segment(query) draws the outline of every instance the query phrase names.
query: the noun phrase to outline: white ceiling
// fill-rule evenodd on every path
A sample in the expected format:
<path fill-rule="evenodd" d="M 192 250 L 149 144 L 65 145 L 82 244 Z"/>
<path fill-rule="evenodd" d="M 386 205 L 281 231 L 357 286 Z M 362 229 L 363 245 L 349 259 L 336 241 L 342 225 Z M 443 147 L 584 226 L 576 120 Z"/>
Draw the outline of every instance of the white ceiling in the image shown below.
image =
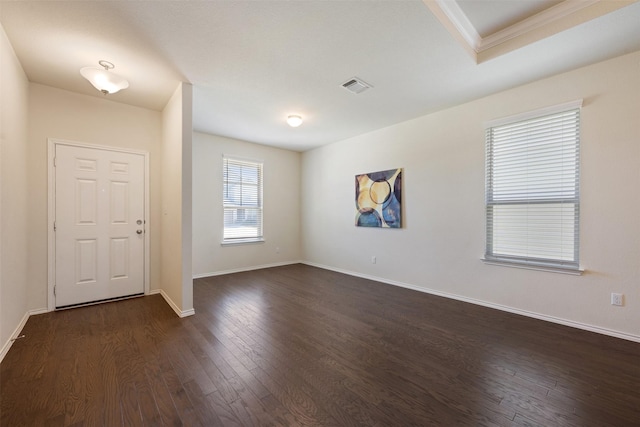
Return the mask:
<path fill-rule="evenodd" d="M 30 81 L 94 96 L 103 96 L 78 74 L 81 67 L 97 65 L 98 60 L 105 59 L 117 65 L 113 71 L 130 80 L 130 88 L 108 97 L 114 101 L 161 111 L 181 80 L 194 85 L 194 130 L 301 151 L 378 129 L 545 77 L 640 49 L 640 3 L 635 3 L 488 60 L 476 61 L 432 11 L 435 0 L 371 1 L 10 1 L 0 0 L 0 20 Z M 562 2 L 555 0 L 458 0 L 457 4 L 482 39 Z M 340 85 L 356 75 L 374 87 L 358 96 L 344 90 Z M 300 128 L 289 128 L 285 122 L 287 114 L 298 113 L 306 120 Z M 438 4 L 451 4 L 454 0 L 437 0 Z M 566 0 L 574 3 L 593 0 Z"/>

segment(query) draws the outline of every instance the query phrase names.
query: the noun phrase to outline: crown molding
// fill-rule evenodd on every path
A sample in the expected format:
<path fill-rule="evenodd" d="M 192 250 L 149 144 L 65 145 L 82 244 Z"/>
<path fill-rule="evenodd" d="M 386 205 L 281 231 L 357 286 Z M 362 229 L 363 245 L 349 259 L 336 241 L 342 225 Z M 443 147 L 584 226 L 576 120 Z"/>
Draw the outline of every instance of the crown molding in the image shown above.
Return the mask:
<path fill-rule="evenodd" d="M 459 6 L 456 0 L 423 0 L 423 2 L 452 35 L 469 53 L 477 63 L 493 58 L 523 47 L 560 32 L 609 13 L 633 3 L 639 0 L 621 0 L 617 1 L 597 0 L 566 0 L 499 31 L 482 38 Z"/>
<path fill-rule="evenodd" d="M 433 0 L 428 2 L 429 3 L 435 2 L 437 5 L 451 22 L 451 23 L 460 34 L 470 48 L 477 52 L 481 47 L 483 40 L 471 22 L 455 0 Z"/>
<path fill-rule="evenodd" d="M 494 47 L 507 41 L 515 38 L 523 36 L 535 30 L 545 26 L 550 26 L 557 22 L 593 5 L 602 0 L 566 0 L 504 29 L 496 32 L 482 39 L 479 46 L 478 53 Z"/>

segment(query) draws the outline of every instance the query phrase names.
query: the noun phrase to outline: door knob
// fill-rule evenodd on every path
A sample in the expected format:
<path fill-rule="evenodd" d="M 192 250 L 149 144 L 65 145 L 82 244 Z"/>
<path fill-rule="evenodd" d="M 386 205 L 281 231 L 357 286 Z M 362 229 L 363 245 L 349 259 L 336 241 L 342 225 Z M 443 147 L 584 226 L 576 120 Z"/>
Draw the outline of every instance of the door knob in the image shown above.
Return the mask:
<path fill-rule="evenodd" d="M 137 234 L 142 234 L 143 230 L 139 229 L 137 230 L 136 231 Z"/>

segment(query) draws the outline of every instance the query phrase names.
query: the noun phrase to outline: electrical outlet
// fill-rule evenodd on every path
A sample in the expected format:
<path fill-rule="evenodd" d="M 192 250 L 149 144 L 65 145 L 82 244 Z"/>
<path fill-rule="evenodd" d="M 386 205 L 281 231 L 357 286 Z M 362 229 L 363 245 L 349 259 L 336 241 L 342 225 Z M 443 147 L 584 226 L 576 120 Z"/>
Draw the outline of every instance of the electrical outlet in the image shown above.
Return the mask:
<path fill-rule="evenodd" d="M 280 252 L 280 248 L 278 247 L 276 247 L 276 254 L 279 254 Z"/>
<path fill-rule="evenodd" d="M 371 258 L 371 262 L 372 264 L 376 264 L 377 260 L 376 256 L 372 256 Z"/>
<path fill-rule="evenodd" d="M 624 294 L 616 293 L 612 293 L 611 296 L 611 304 L 617 306 L 623 306 L 623 304 Z"/>

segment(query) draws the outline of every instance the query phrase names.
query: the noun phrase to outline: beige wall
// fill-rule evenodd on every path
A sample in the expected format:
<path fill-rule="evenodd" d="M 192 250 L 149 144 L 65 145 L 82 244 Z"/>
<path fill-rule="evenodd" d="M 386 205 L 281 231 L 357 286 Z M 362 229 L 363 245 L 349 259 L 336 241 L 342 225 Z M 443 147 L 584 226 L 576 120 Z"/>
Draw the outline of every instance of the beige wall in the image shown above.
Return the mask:
<path fill-rule="evenodd" d="M 181 84 L 167 104 L 162 113 L 163 126 L 162 139 L 163 160 L 162 165 L 162 266 L 161 275 L 163 292 L 172 301 L 173 307 L 181 316 L 193 314 L 193 288 L 191 264 L 192 243 L 191 245 L 192 203 L 191 197 L 192 129 L 191 109 L 192 101 L 192 87 L 188 84 Z"/>
<path fill-rule="evenodd" d="M 163 289 L 186 315 L 192 308 L 191 274 L 203 275 L 296 261 L 301 258 L 313 264 L 549 319 L 640 340 L 640 143 L 640 52 L 584 68 L 302 154 L 196 133 L 191 154 L 191 86 L 182 84 L 163 112 L 152 111 L 36 84 L 29 84 L 2 30 L 0 36 L 2 112 L 0 164 L 1 190 L 0 221 L 0 345 L 4 345 L 27 311 L 47 308 L 47 137 L 150 151 L 151 225 L 151 289 Z M 484 248 L 484 156 L 483 121 L 568 101 L 584 97 L 582 140 L 582 199 L 581 262 L 587 273 L 580 277 L 485 265 L 480 261 Z M 214 170 L 223 153 L 265 160 L 265 244 L 220 248 L 222 211 L 217 211 L 221 174 Z M 405 167 L 404 188 L 405 228 L 397 231 L 354 228 L 354 174 L 395 167 Z M 608 303 L 611 291 L 626 294 L 625 307 L 613 307 Z M 191 261 L 192 216 L 194 257 Z M 378 264 L 369 263 L 374 254 Z M 193 214 L 191 195 L 193 175 Z"/>
<path fill-rule="evenodd" d="M 297 262 L 300 258 L 300 153 L 265 146 L 218 136 L 195 132 L 193 144 L 193 275 L 199 277 L 251 268 Z M 222 154 L 244 158 L 264 161 L 264 243 L 221 246 L 223 223 L 222 196 Z"/>
<path fill-rule="evenodd" d="M 28 310 L 27 290 L 28 286 L 27 272 L 30 267 L 27 263 L 28 255 L 27 237 L 30 227 L 27 220 L 28 204 L 28 175 L 32 169 L 27 156 L 27 122 L 28 100 L 28 82 L 2 27 L 0 27 L 0 196 L 0 361 L 8 348 L 12 335 L 21 322 Z"/>
<path fill-rule="evenodd" d="M 520 87 L 463 105 L 304 153 L 302 159 L 303 258 L 311 263 L 526 314 L 640 340 L 640 165 L 640 51 Z M 581 148 L 581 263 L 586 272 L 579 276 L 486 265 L 481 262 L 484 251 L 484 122 L 489 120 L 566 102 L 583 97 Z M 354 174 L 404 167 L 404 198 L 405 226 L 400 230 L 358 228 L 354 226 Z M 625 307 L 610 306 L 611 292 L 625 293 Z M 378 264 L 370 263 L 375 254 Z"/>
<path fill-rule="evenodd" d="M 86 143 L 148 151 L 150 155 L 150 250 L 150 289 L 160 288 L 161 194 L 161 147 L 162 117 L 160 112 L 134 107 L 111 101 L 108 97 L 92 97 L 50 87 L 31 83 L 29 94 L 29 252 L 29 282 L 30 286 L 28 298 L 31 309 L 47 308 L 47 143 L 48 138 L 62 139 Z"/>

